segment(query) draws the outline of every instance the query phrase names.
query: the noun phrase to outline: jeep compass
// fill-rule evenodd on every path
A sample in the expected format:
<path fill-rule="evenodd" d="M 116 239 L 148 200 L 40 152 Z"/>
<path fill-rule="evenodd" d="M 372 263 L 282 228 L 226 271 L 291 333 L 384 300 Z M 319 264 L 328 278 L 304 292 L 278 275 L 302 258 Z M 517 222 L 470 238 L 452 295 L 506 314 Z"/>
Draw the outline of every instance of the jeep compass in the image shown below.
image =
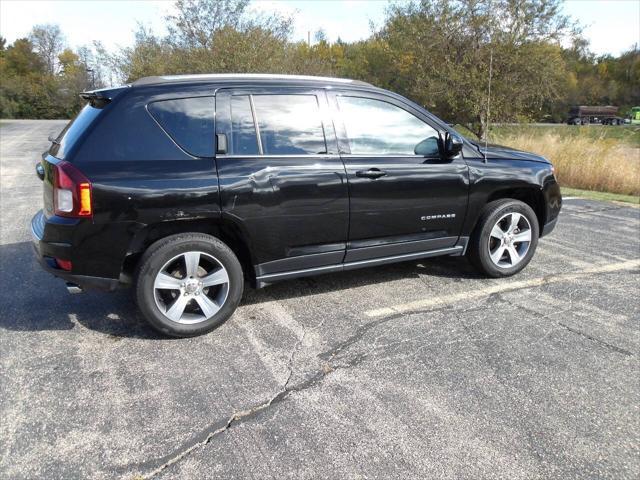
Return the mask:
<path fill-rule="evenodd" d="M 81 93 L 87 104 L 53 142 L 35 168 L 43 182 L 44 208 L 34 216 L 31 225 L 37 257 L 45 270 L 65 280 L 71 292 L 92 288 L 111 290 L 124 285 L 134 286 L 138 306 L 151 325 L 170 336 L 187 337 L 211 331 L 230 317 L 240 302 L 245 281 L 257 288 L 281 280 L 435 256 L 466 256 L 485 276 L 505 278 L 522 270 L 533 257 L 539 238 L 554 229 L 562 201 L 552 164 L 541 156 L 496 146 L 485 147 L 467 139 L 420 106 L 399 95 L 359 81 L 305 76 L 221 74 L 147 77 L 126 86 Z"/>

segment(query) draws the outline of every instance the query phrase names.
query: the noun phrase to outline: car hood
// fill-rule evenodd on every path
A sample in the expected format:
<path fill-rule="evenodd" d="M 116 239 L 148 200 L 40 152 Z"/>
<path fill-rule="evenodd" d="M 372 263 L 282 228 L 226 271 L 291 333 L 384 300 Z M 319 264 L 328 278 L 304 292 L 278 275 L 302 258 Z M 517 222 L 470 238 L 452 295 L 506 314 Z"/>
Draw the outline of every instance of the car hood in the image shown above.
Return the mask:
<path fill-rule="evenodd" d="M 497 159 L 505 159 L 520 160 L 533 161 L 543 163 L 550 163 L 550 161 L 539 155 L 533 153 L 522 151 L 508 147 L 494 144 L 488 144 L 485 149 L 485 144 L 474 143 L 480 152 L 488 158 Z"/>

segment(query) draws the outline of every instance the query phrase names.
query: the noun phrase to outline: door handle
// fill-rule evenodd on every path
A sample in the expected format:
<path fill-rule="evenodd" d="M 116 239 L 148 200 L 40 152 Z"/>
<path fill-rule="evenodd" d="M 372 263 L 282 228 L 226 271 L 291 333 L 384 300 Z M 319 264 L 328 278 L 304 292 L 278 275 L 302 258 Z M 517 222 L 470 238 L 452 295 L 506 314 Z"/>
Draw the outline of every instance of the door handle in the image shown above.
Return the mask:
<path fill-rule="evenodd" d="M 357 177 L 361 177 L 373 179 L 376 179 L 381 177 L 387 175 L 387 173 L 377 168 L 371 168 L 371 169 L 364 171 L 366 170 L 357 171 L 356 174 Z"/>

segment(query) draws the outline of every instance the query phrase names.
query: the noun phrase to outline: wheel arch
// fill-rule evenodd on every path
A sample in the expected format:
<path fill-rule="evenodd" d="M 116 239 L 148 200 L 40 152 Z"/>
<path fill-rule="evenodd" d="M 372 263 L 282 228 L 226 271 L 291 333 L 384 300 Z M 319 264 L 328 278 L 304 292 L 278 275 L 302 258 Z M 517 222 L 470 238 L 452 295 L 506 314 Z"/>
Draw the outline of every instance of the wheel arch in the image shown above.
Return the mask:
<path fill-rule="evenodd" d="M 248 237 L 233 221 L 221 218 L 216 220 L 208 219 L 195 219 L 160 222 L 145 226 L 136 233 L 130 243 L 127 254 L 123 262 L 122 271 L 123 280 L 129 284 L 132 279 L 140 259 L 147 248 L 157 241 L 172 235 L 182 233 L 203 233 L 217 237 L 227 245 L 234 253 L 240 262 L 245 278 L 255 284 L 254 259 L 252 255 Z"/>
<path fill-rule="evenodd" d="M 513 199 L 521 201 L 531 207 L 536 215 L 538 222 L 539 232 L 541 232 L 546 222 L 546 211 L 544 195 L 542 189 L 538 186 L 530 185 L 532 186 L 522 186 L 511 188 L 505 188 L 492 192 L 486 199 L 485 205 L 496 200 L 505 199 Z M 473 226 L 473 231 L 477 227 L 478 217 Z"/>

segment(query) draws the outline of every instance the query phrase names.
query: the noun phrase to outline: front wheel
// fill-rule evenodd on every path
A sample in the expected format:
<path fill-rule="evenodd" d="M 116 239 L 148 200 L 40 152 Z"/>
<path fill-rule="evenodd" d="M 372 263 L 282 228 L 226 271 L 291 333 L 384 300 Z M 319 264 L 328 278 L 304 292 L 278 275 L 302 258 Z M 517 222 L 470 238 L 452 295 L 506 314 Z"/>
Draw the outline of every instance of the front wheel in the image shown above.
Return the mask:
<path fill-rule="evenodd" d="M 241 266 L 237 258 L 230 248 L 218 239 L 208 235 L 196 233 L 189 233 L 170 236 L 151 245 L 141 259 L 136 281 L 136 297 L 139 308 L 150 324 L 162 333 L 177 337 L 188 337 L 206 333 L 218 327 L 232 315 L 240 301 L 243 292 L 244 280 Z"/>
<path fill-rule="evenodd" d="M 493 278 L 510 276 L 519 272 L 529 263 L 536 249 L 539 235 L 539 228 L 537 218 L 531 207 L 520 201 L 512 199 L 502 199 L 487 204 L 481 215 L 475 230 L 471 238 L 469 248 L 469 256 L 472 263 L 482 272 Z"/>

